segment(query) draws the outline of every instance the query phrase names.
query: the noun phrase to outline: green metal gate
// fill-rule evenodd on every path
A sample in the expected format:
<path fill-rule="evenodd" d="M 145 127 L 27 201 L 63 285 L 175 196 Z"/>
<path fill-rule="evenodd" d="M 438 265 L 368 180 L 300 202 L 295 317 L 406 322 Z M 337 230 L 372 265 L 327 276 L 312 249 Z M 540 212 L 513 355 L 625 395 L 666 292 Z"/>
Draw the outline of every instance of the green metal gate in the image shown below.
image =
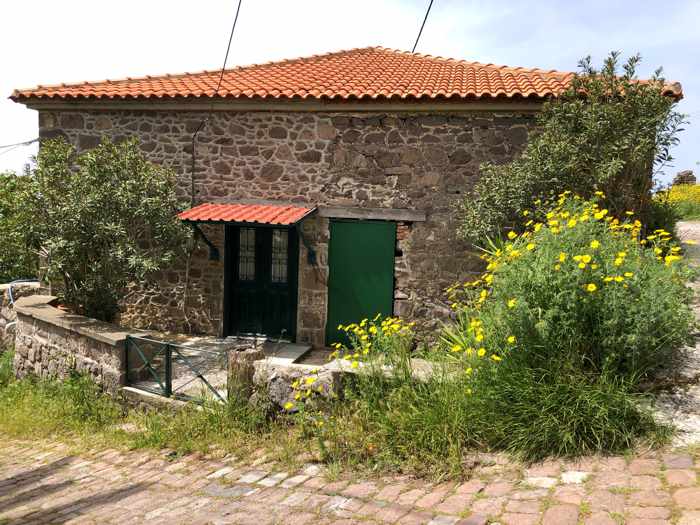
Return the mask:
<path fill-rule="evenodd" d="M 331 220 L 330 227 L 328 297 L 328 308 L 326 328 L 326 343 L 347 342 L 337 328 L 339 324 L 346 324 L 381 314 L 385 316 L 392 315 L 393 310 L 395 245 L 396 241 L 396 224 L 392 222 L 378 221 Z"/>

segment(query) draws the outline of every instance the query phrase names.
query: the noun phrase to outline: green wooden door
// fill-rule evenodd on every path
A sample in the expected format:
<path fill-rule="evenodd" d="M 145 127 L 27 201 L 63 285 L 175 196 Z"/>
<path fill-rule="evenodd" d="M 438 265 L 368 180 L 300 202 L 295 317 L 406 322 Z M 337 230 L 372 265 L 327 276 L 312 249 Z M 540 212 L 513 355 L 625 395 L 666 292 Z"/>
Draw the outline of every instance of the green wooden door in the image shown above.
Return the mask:
<path fill-rule="evenodd" d="M 298 249 L 296 228 L 285 228 L 226 226 L 226 267 L 224 335 L 263 335 L 294 340 L 296 329 Z"/>
<path fill-rule="evenodd" d="M 347 342 L 337 329 L 338 325 L 359 322 L 365 318 L 372 318 L 378 314 L 392 315 L 393 309 L 395 244 L 396 240 L 396 224 L 392 222 L 374 221 L 354 221 L 332 220 L 330 226 L 328 297 L 328 308 L 326 328 L 326 343 Z"/>

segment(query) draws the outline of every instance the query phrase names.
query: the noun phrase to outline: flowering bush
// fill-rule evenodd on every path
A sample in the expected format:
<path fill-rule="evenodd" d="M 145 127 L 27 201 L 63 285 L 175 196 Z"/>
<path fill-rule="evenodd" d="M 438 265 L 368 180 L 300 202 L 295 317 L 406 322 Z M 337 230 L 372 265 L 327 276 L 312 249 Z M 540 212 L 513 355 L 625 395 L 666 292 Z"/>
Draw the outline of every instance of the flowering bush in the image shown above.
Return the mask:
<path fill-rule="evenodd" d="M 350 342 L 349 346 L 339 343 L 335 343 L 331 358 L 339 357 L 352 368 L 358 368 L 361 362 L 376 358 L 383 360 L 394 361 L 399 357 L 408 355 L 413 347 L 414 337 L 413 328 L 414 322 L 406 322 L 398 317 L 383 317 L 379 314 L 372 319 L 364 319 L 358 323 L 353 323 L 346 325 L 339 325 L 338 330 L 346 333 Z"/>
<path fill-rule="evenodd" d="M 510 231 L 503 242 L 491 246 L 483 256 L 487 263 L 487 271 L 479 279 L 449 290 L 457 316 L 456 326 L 446 329 L 443 339 L 452 351 L 470 362 L 483 357 L 497 362 L 519 354 L 531 366 L 552 366 L 552 362 L 600 374 L 609 372 L 636 381 L 658 366 L 666 363 L 673 353 L 689 340 L 694 318 L 689 306 L 690 292 L 685 284 L 690 272 L 682 260 L 681 247 L 675 244 L 669 232 L 660 229 L 640 239 L 641 224 L 630 211 L 623 219 L 614 218 L 594 200 L 586 201 L 565 192 L 551 205 L 538 203 L 534 209 L 522 211 L 523 225 L 519 231 Z"/>
<path fill-rule="evenodd" d="M 700 185 L 690 184 L 679 184 L 671 186 L 668 190 L 659 193 L 654 199 L 658 202 L 668 202 L 675 210 L 678 215 L 685 219 L 696 219 L 700 218 Z"/>

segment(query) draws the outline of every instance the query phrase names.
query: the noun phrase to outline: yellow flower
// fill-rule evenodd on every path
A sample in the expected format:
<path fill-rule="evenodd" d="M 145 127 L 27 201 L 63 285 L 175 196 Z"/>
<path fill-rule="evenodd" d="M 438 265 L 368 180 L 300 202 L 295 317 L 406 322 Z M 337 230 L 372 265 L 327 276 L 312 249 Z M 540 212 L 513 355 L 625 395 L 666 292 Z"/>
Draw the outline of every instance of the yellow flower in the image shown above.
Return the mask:
<path fill-rule="evenodd" d="M 578 266 L 580 269 L 584 269 L 586 266 L 586 264 L 582 262 L 578 264 Z"/>
<path fill-rule="evenodd" d="M 536 223 L 534 226 L 534 231 L 537 232 L 543 227 L 542 223 Z"/>
<path fill-rule="evenodd" d="M 479 357 L 483 357 L 485 355 L 486 351 L 484 348 L 480 348 L 477 352 L 477 354 Z"/>
<path fill-rule="evenodd" d="M 666 266 L 670 266 L 674 261 L 679 260 L 682 258 L 679 256 L 670 254 L 670 255 L 665 256 L 664 260 Z"/>
<path fill-rule="evenodd" d="M 590 248 L 595 249 L 599 248 L 600 246 L 600 242 L 597 240 L 592 240 L 590 244 Z"/>
<path fill-rule="evenodd" d="M 353 361 L 351 364 L 351 368 L 355 369 L 358 368 L 359 364 L 359 362 L 357 361 Z"/>
<path fill-rule="evenodd" d="M 576 219 L 570 219 L 567 224 L 568 228 L 573 228 L 575 227 L 577 223 Z"/>
<path fill-rule="evenodd" d="M 559 262 L 565 262 L 566 258 L 567 258 L 567 254 L 561 251 L 558 258 Z"/>
<path fill-rule="evenodd" d="M 692 245 L 696 245 L 697 243 L 696 241 L 692 240 L 686 240 L 681 242 L 683 242 L 683 244 Z"/>
<path fill-rule="evenodd" d="M 524 210 L 522 213 L 523 216 L 527 216 L 529 215 L 529 211 L 528 210 Z"/>
<path fill-rule="evenodd" d="M 597 288 L 596 284 L 592 283 L 590 283 L 586 285 L 586 291 L 590 293 L 596 292 Z"/>
<path fill-rule="evenodd" d="M 591 267 L 592 270 L 594 270 L 598 268 L 598 265 L 596 264 L 592 264 Z"/>
<path fill-rule="evenodd" d="M 496 362 L 498 362 L 502 360 L 502 358 L 497 355 L 493 354 L 492 356 L 491 354 L 491 359 Z"/>
<path fill-rule="evenodd" d="M 619 266 L 623 264 L 624 260 L 621 258 L 619 257 L 614 260 L 614 264 L 615 266 Z"/>
<path fill-rule="evenodd" d="M 513 335 L 512 335 L 508 337 L 507 340 L 508 343 L 513 344 L 516 342 L 516 337 Z"/>
<path fill-rule="evenodd" d="M 631 272 L 625 272 L 624 275 L 625 277 L 629 278 L 633 277 L 634 274 Z"/>
<path fill-rule="evenodd" d="M 294 404 L 291 402 L 286 402 L 284 406 L 285 410 L 292 410 L 290 409 L 294 408 Z"/>
<path fill-rule="evenodd" d="M 557 263 L 554 267 L 555 271 L 559 271 L 561 268 L 562 267 L 558 264 Z"/>
<path fill-rule="evenodd" d="M 619 258 L 623 258 L 627 256 L 626 252 L 622 251 L 620 252 L 618 252 L 617 257 Z"/>
<path fill-rule="evenodd" d="M 483 341 L 484 337 L 483 333 L 478 333 L 475 337 L 476 341 L 479 342 Z"/>
<path fill-rule="evenodd" d="M 509 308 L 512 308 L 516 306 L 517 300 L 514 298 L 508 300 L 507 305 Z"/>
<path fill-rule="evenodd" d="M 508 239 L 512 239 L 511 240 L 517 237 L 517 234 L 515 232 L 511 231 L 507 234 Z"/>
<path fill-rule="evenodd" d="M 451 349 L 452 352 L 457 352 L 461 351 L 462 347 L 460 346 L 462 345 L 456 344 L 452 346 Z"/>
<path fill-rule="evenodd" d="M 533 243 L 528 243 L 526 247 L 527 250 L 530 251 L 534 250 L 535 246 L 535 244 Z"/>
<path fill-rule="evenodd" d="M 611 282 L 613 279 L 613 277 L 611 276 L 606 276 L 604 279 L 605 282 Z"/>
<path fill-rule="evenodd" d="M 592 257 L 590 255 L 586 254 L 581 257 L 581 259 L 582 261 L 587 264 L 592 260 Z"/>

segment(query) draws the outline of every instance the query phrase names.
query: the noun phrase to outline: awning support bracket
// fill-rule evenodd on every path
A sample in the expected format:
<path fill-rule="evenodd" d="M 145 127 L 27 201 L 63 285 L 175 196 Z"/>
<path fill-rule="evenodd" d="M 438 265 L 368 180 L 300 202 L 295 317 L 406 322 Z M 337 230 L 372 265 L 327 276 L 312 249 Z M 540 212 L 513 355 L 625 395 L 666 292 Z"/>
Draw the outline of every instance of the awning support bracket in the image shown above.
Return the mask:
<path fill-rule="evenodd" d="M 220 261 L 220 254 L 219 250 L 206 236 L 196 223 L 188 221 L 194 232 L 196 236 L 197 236 L 208 246 L 209 250 L 209 260 L 214 261 Z"/>

